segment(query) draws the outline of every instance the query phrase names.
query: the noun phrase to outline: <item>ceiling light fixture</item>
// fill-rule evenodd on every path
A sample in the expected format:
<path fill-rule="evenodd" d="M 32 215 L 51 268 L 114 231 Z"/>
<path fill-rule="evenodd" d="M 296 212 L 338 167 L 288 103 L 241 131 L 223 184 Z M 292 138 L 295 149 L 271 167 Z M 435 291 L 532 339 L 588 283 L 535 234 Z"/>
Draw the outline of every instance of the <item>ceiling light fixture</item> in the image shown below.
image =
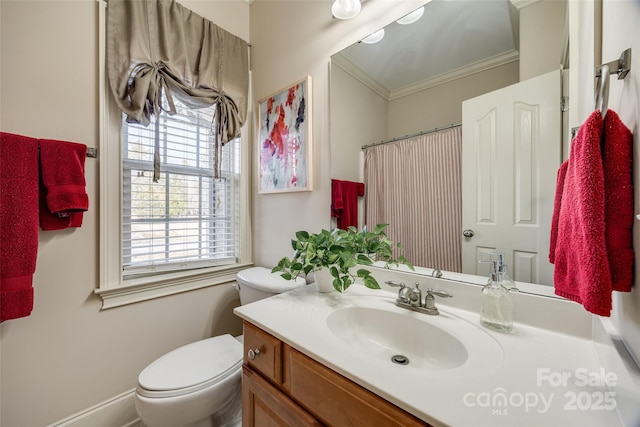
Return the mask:
<path fill-rule="evenodd" d="M 424 12 L 424 6 L 417 9 L 396 21 L 399 24 L 403 25 L 407 25 L 415 22 L 421 18 Z"/>
<path fill-rule="evenodd" d="M 334 18 L 341 19 L 349 19 L 353 18 L 358 15 L 361 9 L 361 5 L 360 0 L 335 0 L 332 6 L 332 13 Z"/>
<path fill-rule="evenodd" d="M 385 29 L 381 29 L 377 31 L 362 39 L 362 42 L 368 44 L 372 44 L 377 43 L 382 40 L 385 34 Z"/>

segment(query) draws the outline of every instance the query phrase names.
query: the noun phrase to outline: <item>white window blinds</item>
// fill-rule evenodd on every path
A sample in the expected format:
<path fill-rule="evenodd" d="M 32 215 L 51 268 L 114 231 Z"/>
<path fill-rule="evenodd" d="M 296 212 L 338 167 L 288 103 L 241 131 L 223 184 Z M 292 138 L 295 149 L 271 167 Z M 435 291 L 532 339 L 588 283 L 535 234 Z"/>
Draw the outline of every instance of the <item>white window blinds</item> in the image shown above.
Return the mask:
<path fill-rule="evenodd" d="M 224 146 L 221 153 L 221 174 L 219 179 L 214 179 L 214 139 L 211 128 L 215 106 L 192 110 L 180 102 L 176 102 L 177 114 L 171 116 L 162 111 L 157 123 L 153 120 L 149 127 L 122 121 L 123 161 L 123 254 L 123 272 L 126 277 L 221 265 L 234 263 L 238 254 L 240 146 L 239 139 L 233 140 Z M 161 178 L 159 182 L 152 183 L 154 143 L 156 136 L 160 143 Z"/>

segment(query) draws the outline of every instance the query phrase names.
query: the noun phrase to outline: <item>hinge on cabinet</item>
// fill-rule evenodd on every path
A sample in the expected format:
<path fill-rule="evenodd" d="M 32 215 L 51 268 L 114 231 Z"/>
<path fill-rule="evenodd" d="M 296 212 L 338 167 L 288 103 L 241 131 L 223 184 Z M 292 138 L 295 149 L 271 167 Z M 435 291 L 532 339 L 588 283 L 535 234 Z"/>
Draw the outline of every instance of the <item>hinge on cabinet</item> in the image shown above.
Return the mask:
<path fill-rule="evenodd" d="M 561 108 L 561 112 L 565 112 L 568 111 L 569 107 L 568 105 L 569 97 L 567 96 L 561 96 L 560 106 Z"/>

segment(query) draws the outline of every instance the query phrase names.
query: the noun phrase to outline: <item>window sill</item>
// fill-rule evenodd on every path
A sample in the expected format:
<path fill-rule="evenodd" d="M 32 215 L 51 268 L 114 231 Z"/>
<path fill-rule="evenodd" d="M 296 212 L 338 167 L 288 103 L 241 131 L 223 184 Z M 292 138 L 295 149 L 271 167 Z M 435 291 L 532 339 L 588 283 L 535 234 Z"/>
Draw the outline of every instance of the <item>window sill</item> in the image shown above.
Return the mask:
<path fill-rule="evenodd" d="M 135 279 L 123 282 L 121 286 L 103 289 L 95 289 L 94 292 L 102 298 L 102 310 L 108 309 L 171 295 L 226 283 L 235 282 L 237 272 L 252 266 L 252 263 L 243 263 L 227 268 L 193 273 L 188 275 L 182 274 L 177 277 L 173 274 L 141 279 Z"/>

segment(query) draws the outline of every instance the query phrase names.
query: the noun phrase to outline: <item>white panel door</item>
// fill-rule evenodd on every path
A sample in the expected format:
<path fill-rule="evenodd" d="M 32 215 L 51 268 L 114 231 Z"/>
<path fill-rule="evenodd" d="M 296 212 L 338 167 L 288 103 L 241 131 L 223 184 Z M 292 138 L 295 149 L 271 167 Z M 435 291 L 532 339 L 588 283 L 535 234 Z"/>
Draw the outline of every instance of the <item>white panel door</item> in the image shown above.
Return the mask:
<path fill-rule="evenodd" d="M 562 159 L 561 102 L 561 71 L 555 71 L 463 102 L 462 204 L 463 208 L 462 220 L 463 230 L 470 230 L 473 237 L 462 237 L 463 273 L 488 275 L 488 266 L 478 261 L 489 259 L 489 253 L 496 251 L 503 253 L 511 276 L 518 281 L 553 285 L 553 266 L 548 260 L 550 228 L 555 190 L 556 174 Z"/>

